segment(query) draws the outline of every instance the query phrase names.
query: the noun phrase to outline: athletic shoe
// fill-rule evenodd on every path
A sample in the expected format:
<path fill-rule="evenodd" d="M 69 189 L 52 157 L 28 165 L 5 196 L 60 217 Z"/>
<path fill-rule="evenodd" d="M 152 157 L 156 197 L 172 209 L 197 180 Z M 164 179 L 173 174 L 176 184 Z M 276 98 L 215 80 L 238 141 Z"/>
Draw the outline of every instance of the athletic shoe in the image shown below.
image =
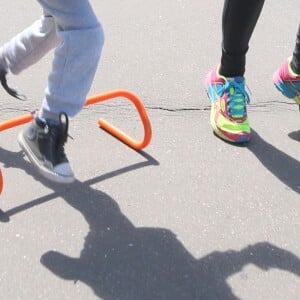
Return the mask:
<path fill-rule="evenodd" d="M 44 122 L 38 118 L 33 121 L 27 130 L 24 131 L 19 134 L 18 141 L 21 147 L 25 152 L 29 159 L 32 163 L 44 177 L 52 181 L 60 183 L 71 183 L 75 181 L 74 175 L 64 151 L 64 144 L 66 143 L 68 135 L 68 116 L 63 112 L 60 116 L 60 122 L 57 124 L 53 124 L 49 122 Z"/>
<path fill-rule="evenodd" d="M 242 143 L 250 141 L 250 131 L 251 131 L 247 116 L 246 104 L 250 103 L 250 99 L 245 87 L 245 81 L 243 77 L 226 78 L 218 73 L 218 68 L 211 71 L 206 77 L 205 82 L 205 86 L 207 94 L 211 102 L 211 112 L 210 119 L 211 125 L 216 135 L 227 141 L 235 143 Z"/>
<path fill-rule="evenodd" d="M 275 72 L 273 77 L 273 81 L 276 87 L 282 94 L 288 98 L 293 99 L 295 100 L 298 105 L 300 105 L 300 75 L 294 73 L 291 68 L 290 64 L 291 60 L 291 57 L 283 62 L 279 69 Z"/>

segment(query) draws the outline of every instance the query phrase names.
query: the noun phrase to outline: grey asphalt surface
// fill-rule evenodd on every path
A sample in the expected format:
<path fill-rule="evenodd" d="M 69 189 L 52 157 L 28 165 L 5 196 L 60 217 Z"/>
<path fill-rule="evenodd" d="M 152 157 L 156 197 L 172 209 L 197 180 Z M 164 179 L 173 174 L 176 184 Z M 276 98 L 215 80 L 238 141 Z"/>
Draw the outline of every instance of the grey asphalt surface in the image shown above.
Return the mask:
<path fill-rule="evenodd" d="M 76 183 L 66 186 L 56 185 L 41 179 L 20 150 L 16 140 L 21 127 L 2 132 L 0 152 L 1 169 L 4 177 L 4 189 L 0 199 L 1 216 L 0 255 L 0 298 L 13 300 L 60 299 L 180 300 L 211 299 L 300 299 L 300 127 L 298 107 L 279 93 L 272 85 L 272 75 L 283 59 L 292 54 L 299 18 L 297 1 L 267 1 L 250 45 L 246 74 L 248 84 L 252 92 L 252 101 L 248 108 L 250 122 L 253 129 L 253 140 L 245 146 L 234 146 L 217 139 L 212 133 L 209 122 L 209 103 L 203 88 L 204 75 L 218 62 L 220 51 L 222 1 L 153 0 L 149 1 L 99 1 L 93 0 L 92 4 L 104 27 L 106 39 L 101 62 L 90 95 L 121 88 L 137 93 L 143 102 L 151 120 L 153 135 L 150 145 L 138 154 L 97 127 L 97 120 L 101 115 L 136 137 L 142 136 L 141 124 L 132 106 L 121 99 L 85 108 L 71 123 L 69 133 L 74 139 L 68 142 L 66 150 L 77 177 Z M 18 102 L 0 90 L 1 121 L 20 115 L 39 107 L 52 57 L 52 52 L 40 62 L 16 77 L 9 76 L 10 83 L 28 96 L 28 102 Z M 40 9 L 36 1 L 2 0 L 1 44 L 39 17 Z"/>

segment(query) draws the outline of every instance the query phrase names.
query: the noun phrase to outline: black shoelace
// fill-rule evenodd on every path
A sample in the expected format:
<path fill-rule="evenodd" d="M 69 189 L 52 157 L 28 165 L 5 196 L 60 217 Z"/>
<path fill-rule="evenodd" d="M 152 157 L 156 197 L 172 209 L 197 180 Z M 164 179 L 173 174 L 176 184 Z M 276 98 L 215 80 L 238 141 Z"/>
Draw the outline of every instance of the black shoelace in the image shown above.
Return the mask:
<path fill-rule="evenodd" d="M 60 131 L 58 137 L 57 144 L 57 148 L 59 159 L 60 160 L 62 161 L 66 159 L 66 155 L 64 150 L 64 146 L 67 141 L 68 136 L 68 132 L 69 122 L 68 117 L 66 113 L 62 112 L 59 116 L 59 125 Z"/>
<path fill-rule="evenodd" d="M 8 94 L 18 99 L 23 101 L 27 99 L 25 95 L 20 94 L 14 89 L 8 86 L 6 77 L 7 73 L 5 70 L 0 70 L 0 81 L 2 86 Z"/>

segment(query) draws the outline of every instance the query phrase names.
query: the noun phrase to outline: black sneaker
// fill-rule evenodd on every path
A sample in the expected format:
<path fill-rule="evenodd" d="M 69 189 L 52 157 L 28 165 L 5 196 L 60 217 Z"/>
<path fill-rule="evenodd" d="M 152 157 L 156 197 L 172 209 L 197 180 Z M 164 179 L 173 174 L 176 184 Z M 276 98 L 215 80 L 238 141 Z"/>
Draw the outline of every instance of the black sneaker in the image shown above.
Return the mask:
<path fill-rule="evenodd" d="M 64 151 L 64 144 L 66 143 L 68 136 L 68 116 L 64 113 L 60 113 L 60 120 L 59 124 L 46 123 L 37 118 L 32 122 L 28 129 L 19 134 L 18 139 L 19 144 L 35 167 L 36 167 L 43 176 L 52 181 L 60 183 L 71 183 L 75 181 L 74 175 Z"/>

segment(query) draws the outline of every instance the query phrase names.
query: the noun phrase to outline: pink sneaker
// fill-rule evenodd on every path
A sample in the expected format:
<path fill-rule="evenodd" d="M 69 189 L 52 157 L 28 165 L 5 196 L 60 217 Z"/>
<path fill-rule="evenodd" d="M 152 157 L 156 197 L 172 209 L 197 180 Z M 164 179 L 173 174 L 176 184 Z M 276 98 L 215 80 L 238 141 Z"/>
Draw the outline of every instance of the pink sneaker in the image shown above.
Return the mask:
<path fill-rule="evenodd" d="M 276 87 L 282 94 L 288 98 L 293 99 L 295 100 L 298 105 L 300 105 L 300 75 L 294 73 L 291 68 L 290 65 L 291 58 L 285 60 L 280 67 L 275 73 L 273 77 L 273 81 Z"/>

